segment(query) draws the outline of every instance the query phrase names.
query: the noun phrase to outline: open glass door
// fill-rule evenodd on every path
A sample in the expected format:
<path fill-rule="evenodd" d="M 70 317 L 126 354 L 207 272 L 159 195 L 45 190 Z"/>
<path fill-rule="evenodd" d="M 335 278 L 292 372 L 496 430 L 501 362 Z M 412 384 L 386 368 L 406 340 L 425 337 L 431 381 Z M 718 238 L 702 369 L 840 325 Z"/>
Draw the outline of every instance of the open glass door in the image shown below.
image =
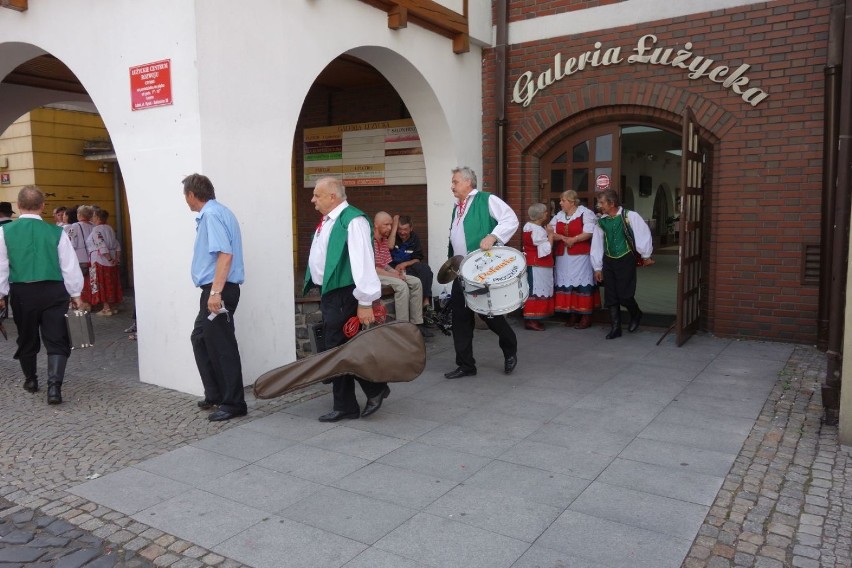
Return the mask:
<path fill-rule="evenodd" d="M 702 253 L 701 246 L 703 235 L 702 209 L 705 174 L 705 153 L 702 149 L 698 135 L 699 127 L 691 108 L 687 107 L 684 116 L 682 143 L 681 199 L 679 211 L 680 239 L 678 267 L 677 309 L 676 328 L 676 344 L 681 347 L 697 330 L 699 325 L 702 275 L 701 270 Z"/>

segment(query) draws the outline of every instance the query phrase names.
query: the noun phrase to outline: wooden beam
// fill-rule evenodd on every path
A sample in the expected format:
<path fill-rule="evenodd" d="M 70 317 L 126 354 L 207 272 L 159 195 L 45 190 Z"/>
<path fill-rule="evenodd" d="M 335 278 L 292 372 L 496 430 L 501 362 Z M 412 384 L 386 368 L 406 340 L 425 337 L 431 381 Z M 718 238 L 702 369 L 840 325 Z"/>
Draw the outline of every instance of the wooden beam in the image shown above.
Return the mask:
<path fill-rule="evenodd" d="M 451 39 L 453 43 L 453 49 L 455 53 L 464 53 L 470 50 L 469 27 L 467 15 L 467 0 L 463 2 L 464 14 L 460 14 L 443 6 L 432 0 L 360 0 L 363 2 L 388 13 L 388 28 L 393 29 L 400 29 L 406 27 L 409 21 L 422 27 Z"/>
<path fill-rule="evenodd" d="M 465 33 L 459 33 L 454 35 L 452 39 L 453 43 L 453 51 L 457 54 L 466 53 L 470 51 L 470 45 L 469 34 Z"/>
<path fill-rule="evenodd" d="M 408 12 L 407 8 L 398 5 L 392 7 L 388 12 L 388 28 L 396 30 L 406 28 L 408 23 Z"/>
<path fill-rule="evenodd" d="M 28 0 L 0 0 L 0 7 L 12 9 L 21 12 L 28 10 Z"/>
<path fill-rule="evenodd" d="M 468 33 L 468 21 L 463 15 L 453 11 L 431 0 L 388 0 L 393 4 L 402 7 L 407 8 L 411 15 L 452 32 Z"/>

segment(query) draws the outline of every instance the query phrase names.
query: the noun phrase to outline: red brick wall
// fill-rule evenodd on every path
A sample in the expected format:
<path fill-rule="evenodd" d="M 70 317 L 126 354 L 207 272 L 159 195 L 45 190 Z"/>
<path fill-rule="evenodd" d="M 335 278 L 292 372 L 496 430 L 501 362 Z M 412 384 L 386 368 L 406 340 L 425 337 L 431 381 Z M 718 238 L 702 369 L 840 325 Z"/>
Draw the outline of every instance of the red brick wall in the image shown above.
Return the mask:
<path fill-rule="evenodd" d="M 679 130 L 683 109 L 691 105 L 704 129 L 703 136 L 713 148 L 710 192 L 707 196 L 705 253 L 704 328 L 721 335 L 757 337 L 798 342 L 815 342 L 818 288 L 800 285 L 801 244 L 819 242 L 823 121 L 823 70 L 826 60 L 830 0 L 780 0 L 771 2 L 515 46 L 509 48 L 509 100 L 516 80 L 527 69 L 536 76 L 552 66 L 554 54 L 561 52 L 564 59 L 591 49 L 596 40 L 608 47 L 620 46 L 625 62 L 608 67 L 589 68 L 558 81 L 537 95 L 528 108 L 510 102 L 507 111 L 507 200 L 521 212 L 538 196 L 539 156 L 559 140 L 588 126 L 613 121 L 645 122 Z M 685 70 L 668 66 L 626 63 L 640 36 L 655 33 L 661 46 L 680 46 L 691 40 L 694 52 L 733 69 L 747 62 L 750 84 L 770 93 L 767 99 L 754 108 L 729 89 L 704 77 L 690 81 Z M 495 106 L 487 98 L 484 104 L 484 189 L 495 187 Z M 483 89 L 487 96 L 494 91 L 494 52 L 484 53 Z M 509 4 L 514 9 L 531 3 L 520 0 Z M 552 2 L 567 7 L 576 3 Z"/>
<path fill-rule="evenodd" d="M 315 86 L 306 97 L 294 141 L 294 153 L 296 184 L 297 253 L 296 258 L 296 272 L 303 272 L 307 262 L 312 236 L 320 215 L 311 203 L 312 189 L 303 187 L 303 159 L 302 150 L 304 128 L 408 118 L 407 112 L 399 96 L 389 84 L 365 88 L 354 88 L 333 92 L 322 86 Z M 366 212 L 371 218 L 377 211 L 384 210 L 392 214 L 410 215 L 416 230 L 423 241 L 427 232 L 426 203 L 426 185 L 410 186 L 347 187 L 347 196 L 351 204 Z"/>
<path fill-rule="evenodd" d="M 509 22 L 556 14 L 585 9 L 604 5 L 613 4 L 625 1 L 626 0 L 517 0 L 509 2 Z"/>

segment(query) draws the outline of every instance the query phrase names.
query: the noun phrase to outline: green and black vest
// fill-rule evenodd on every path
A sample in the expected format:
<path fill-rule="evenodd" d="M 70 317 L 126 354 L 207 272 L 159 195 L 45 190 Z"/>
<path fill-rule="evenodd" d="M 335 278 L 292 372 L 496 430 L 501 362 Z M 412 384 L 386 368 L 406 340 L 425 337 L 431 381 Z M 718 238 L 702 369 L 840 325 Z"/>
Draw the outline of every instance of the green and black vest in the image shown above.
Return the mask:
<path fill-rule="evenodd" d="M 325 265 L 323 281 L 321 288 L 321 294 L 340 288 L 354 284 L 351 268 L 351 263 L 348 251 L 348 225 L 354 218 L 366 216 L 363 212 L 349 204 L 341 213 L 335 221 L 330 233 Z M 310 265 L 306 271 L 303 294 L 305 294 L 313 284 L 310 273 Z"/>
<path fill-rule="evenodd" d="M 632 252 L 625 232 L 625 226 L 628 210 L 622 209 L 624 213 L 624 218 L 620 213 L 612 217 L 607 216 L 603 216 L 598 219 L 598 224 L 601 228 L 604 234 L 604 255 L 611 258 L 620 258 Z"/>
<path fill-rule="evenodd" d="M 468 207 L 468 211 L 463 220 L 463 225 L 467 250 L 459 253 L 465 255 L 479 248 L 480 241 L 494 229 L 498 223 L 490 214 L 488 204 L 488 200 L 491 194 L 487 192 L 478 191 L 473 197 Z M 452 238 L 448 245 L 448 257 L 452 257 L 456 254 L 453 249 L 452 242 Z M 458 204 L 455 205 L 451 217 L 451 232 Z"/>
<path fill-rule="evenodd" d="M 40 219 L 28 218 L 20 218 L 1 227 L 7 249 L 10 268 L 9 282 L 14 283 L 22 283 L 44 281 L 63 281 L 58 252 L 59 241 L 62 236 L 63 229 L 55 225 L 49 224 Z"/>

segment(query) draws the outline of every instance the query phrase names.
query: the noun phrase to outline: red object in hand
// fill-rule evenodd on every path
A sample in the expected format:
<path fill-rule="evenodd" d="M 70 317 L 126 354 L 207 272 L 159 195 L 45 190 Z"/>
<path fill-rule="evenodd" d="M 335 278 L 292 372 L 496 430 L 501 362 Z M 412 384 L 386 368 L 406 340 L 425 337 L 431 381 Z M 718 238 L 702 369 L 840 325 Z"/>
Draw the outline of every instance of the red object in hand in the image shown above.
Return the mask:
<path fill-rule="evenodd" d="M 343 325 L 343 332 L 346 338 L 354 337 L 361 329 L 360 321 L 357 316 L 353 316 Z M 387 316 L 386 308 L 381 304 L 373 304 L 373 311 L 375 322 L 379 324 L 385 323 Z"/>

